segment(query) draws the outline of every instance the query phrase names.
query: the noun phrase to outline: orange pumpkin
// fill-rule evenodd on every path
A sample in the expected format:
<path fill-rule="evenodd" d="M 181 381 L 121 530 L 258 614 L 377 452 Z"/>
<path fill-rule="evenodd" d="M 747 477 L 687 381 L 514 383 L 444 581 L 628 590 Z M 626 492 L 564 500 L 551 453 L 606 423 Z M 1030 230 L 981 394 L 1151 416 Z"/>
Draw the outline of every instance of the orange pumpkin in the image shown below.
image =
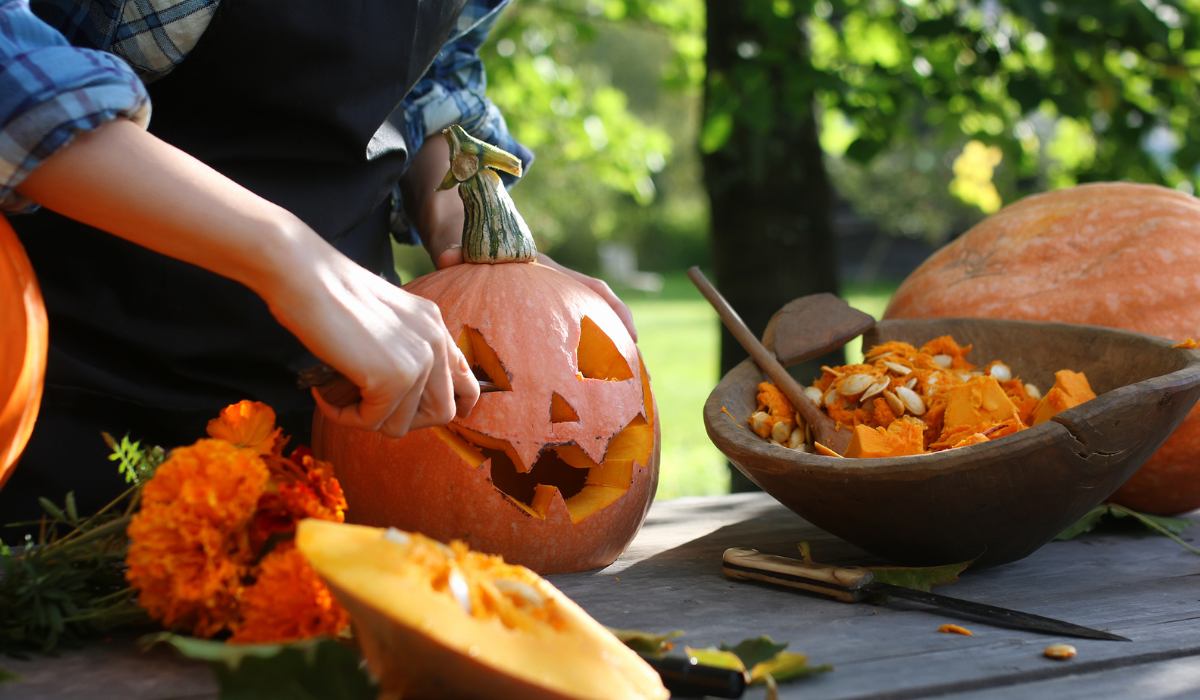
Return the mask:
<path fill-rule="evenodd" d="M 46 311 L 33 269 L 23 247 L 6 221 L 0 216 L 0 489 L 7 481 L 33 429 L 41 400 L 48 344 Z"/>
<path fill-rule="evenodd" d="M 976 317 L 1068 322 L 1112 327 L 1180 340 L 1200 334 L 1200 199 L 1161 186 L 1101 182 L 1030 196 L 1001 210 L 931 256 L 899 287 L 885 314 L 885 318 L 931 318 Z M 1162 514 L 1180 513 L 1200 507 L 1200 407 L 1193 410 L 1170 438 L 1115 495 L 1113 500 L 1138 510 Z"/>
<path fill-rule="evenodd" d="M 611 563 L 631 541 L 644 520 L 656 489 L 659 437 L 649 379 L 633 341 L 614 312 L 598 294 L 556 270 L 536 263 L 533 241 L 494 172 L 480 166 L 461 165 L 464 153 L 495 167 L 514 163 L 487 151 L 459 130 L 450 130 L 453 171 L 467 210 L 464 250 L 469 262 L 427 275 L 405 286 L 406 290 L 438 302 L 442 316 L 477 375 L 495 382 L 503 390 L 482 395 L 472 414 L 445 427 L 422 429 L 396 440 L 331 424 L 316 414 L 312 446 L 321 459 L 333 461 L 349 505 L 347 518 L 355 523 L 417 531 L 443 541 L 461 539 L 477 550 L 504 555 L 505 560 L 545 573 L 586 570 Z M 486 239 L 494 235 L 507 238 L 493 247 Z M 498 256 L 512 261 L 492 265 Z"/>

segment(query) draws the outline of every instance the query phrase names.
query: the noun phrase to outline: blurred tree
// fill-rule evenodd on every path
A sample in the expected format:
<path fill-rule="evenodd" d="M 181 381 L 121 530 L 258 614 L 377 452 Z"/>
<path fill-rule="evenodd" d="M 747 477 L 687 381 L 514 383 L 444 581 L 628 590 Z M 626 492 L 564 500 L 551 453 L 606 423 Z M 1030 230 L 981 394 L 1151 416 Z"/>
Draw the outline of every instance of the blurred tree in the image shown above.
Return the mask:
<path fill-rule="evenodd" d="M 691 258 L 706 255 L 707 203 L 697 177 L 691 176 L 698 160 L 693 144 L 700 119 L 696 110 L 703 72 L 703 5 L 697 0 L 521 0 L 505 10 L 482 51 L 489 75 L 489 95 L 505 115 L 516 138 L 535 151 L 539 160 L 513 194 L 541 247 L 566 264 L 595 273 L 595 242 L 613 239 L 635 244 L 650 236 L 671 240 Z M 684 262 L 668 252 L 654 257 L 667 266 Z M 661 90 L 664 76 L 676 90 Z"/>

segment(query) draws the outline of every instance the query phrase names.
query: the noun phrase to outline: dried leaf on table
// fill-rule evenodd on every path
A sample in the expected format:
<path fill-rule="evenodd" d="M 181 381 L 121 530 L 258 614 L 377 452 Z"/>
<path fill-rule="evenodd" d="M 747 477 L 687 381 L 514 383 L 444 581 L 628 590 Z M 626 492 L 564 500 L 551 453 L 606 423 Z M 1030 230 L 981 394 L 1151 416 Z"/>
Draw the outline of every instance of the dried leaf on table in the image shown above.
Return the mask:
<path fill-rule="evenodd" d="M 778 644 L 769 636 L 764 635 L 757 638 L 747 638 L 733 647 L 722 644 L 719 649 L 734 653 L 740 658 L 746 668 L 753 668 L 758 664 L 774 657 L 786 649 L 788 643 Z"/>
<path fill-rule="evenodd" d="M 831 665 L 809 666 L 807 656 L 785 650 L 789 643 L 777 643 L 771 637 L 764 635 L 757 638 L 748 638 L 731 647 L 722 643 L 720 648 L 694 649 L 686 646 L 686 653 L 699 664 L 742 671 L 750 684 L 767 685 L 767 700 L 777 697 L 776 682 L 834 670 Z"/>
<path fill-rule="evenodd" d="M 674 648 L 674 644 L 671 640 L 683 635 L 683 631 L 678 630 L 664 634 L 657 634 L 636 630 L 619 629 L 607 627 L 605 628 L 628 647 L 639 653 L 657 658 Z"/>
<path fill-rule="evenodd" d="M 698 649 L 690 647 L 685 647 L 685 652 L 688 657 L 695 660 L 696 664 L 746 672 L 746 667 L 740 658 L 732 652 L 713 648 Z"/>
<path fill-rule="evenodd" d="M 874 581 L 922 591 L 929 592 L 932 587 L 952 583 L 959 580 L 959 574 L 971 564 L 974 560 L 932 567 L 871 567 Z"/>
<path fill-rule="evenodd" d="M 379 691 L 362 666 L 360 656 L 346 646 L 325 637 L 286 644 L 230 644 L 165 633 L 144 636 L 138 643 L 144 650 L 160 643 L 169 644 L 185 657 L 210 662 L 220 688 L 219 700 L 375 700 Z"/>
<path fill-rule="evenodd" d="M 758 683 L 760 678 L 772 677 L 775 681 L 783 681 L 804 676 L 832 671 L 832 665 L 826 664 L 819 666 L 808 666 L 808 656 L 798 653 L 782 651 L 773 657 L 756 664 L 750 672 L 752 682 Z"/>

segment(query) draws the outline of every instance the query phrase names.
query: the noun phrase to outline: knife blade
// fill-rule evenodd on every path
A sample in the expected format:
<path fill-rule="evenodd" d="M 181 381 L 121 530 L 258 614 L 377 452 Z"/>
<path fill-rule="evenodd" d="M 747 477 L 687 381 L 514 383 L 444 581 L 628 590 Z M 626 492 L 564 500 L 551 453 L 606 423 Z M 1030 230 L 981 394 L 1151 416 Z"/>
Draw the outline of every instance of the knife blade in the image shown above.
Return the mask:
<path fill-rule="evenodd" d="M 304 389 L 315 387 L 327 403 L 336 407 L 345 407 L 357 402 L 361 399 L 361 394 L 358 386 L 354 384 L 351 380 L 329 365 L 320 364 L 305 369 L 299 372 L 297 378 L 297 384 L 299 388 Z M 501 387 L 490 381 L 479 380 L 480 394 L 501 391 Z"/>
<path fill-rule="evenodd" d="M 729 578 L 744 580 L 756 580 L 805 590 L 833 597 L 844 602 L 857 602 L 880 594 L 901 598 L 967 614 L 1012 627 L 1042 633 L 1102 640 L 1132 641 L 1118 635 L 1032 614 L 874 581 L 871 570 L 863 567 L 838 567 L 765 554 L 747 548 L 730 548 L 723 554 L 723 571 Z"/>

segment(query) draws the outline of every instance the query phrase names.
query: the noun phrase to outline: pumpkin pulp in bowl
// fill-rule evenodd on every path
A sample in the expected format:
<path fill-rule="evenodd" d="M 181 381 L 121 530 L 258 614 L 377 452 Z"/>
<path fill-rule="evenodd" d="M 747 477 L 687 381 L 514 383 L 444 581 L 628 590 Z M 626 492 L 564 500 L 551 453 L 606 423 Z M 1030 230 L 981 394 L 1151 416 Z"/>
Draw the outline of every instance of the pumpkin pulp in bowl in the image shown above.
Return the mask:
<path fill-rule="evenodd" d="M 749 359 L 729 372 L 712 392 L 703 412 L 709 437 L 743 473 L 786 506 L 814 524 L 866 550 L 902 565 L 935 565 L 976 559 L 975 567 L 1000 564 L 1026 557 L 1113 493 L 1162 443 L 1200 396 L 1200 353 L 1173 348 L 1171 340 L 1092 326 L 978 319 L 882 321 L 864 337 L 864 348 L 895 340 L 917 345 L 947 334 L 972 350 L 976 362 L 1003 358 L 1014 374 L 1040 386 L 1051 386 L 1054 370 L 1065 366 L 1086 374 L 1098 397 L 1035 426 L 994 441 L 930 454 L 885 458 L 847 459 L 810 454 L 770 444 L 729 417 L 750 415 L 756 406 L 755 390 L 763 375 Z"/>

